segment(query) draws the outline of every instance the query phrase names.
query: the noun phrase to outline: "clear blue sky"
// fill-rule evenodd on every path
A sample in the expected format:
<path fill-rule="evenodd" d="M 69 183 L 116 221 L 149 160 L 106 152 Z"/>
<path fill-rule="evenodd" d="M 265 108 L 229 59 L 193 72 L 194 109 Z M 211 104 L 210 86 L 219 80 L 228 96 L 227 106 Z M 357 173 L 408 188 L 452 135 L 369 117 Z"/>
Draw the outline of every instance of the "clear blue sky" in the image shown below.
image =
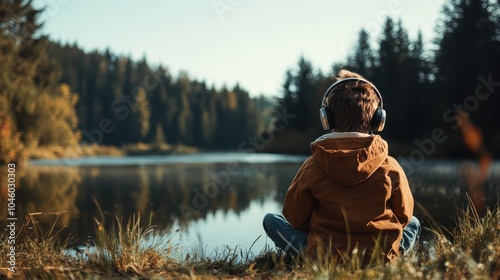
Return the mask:
<path fill-rule="evenodd" d="M 53 39 L 71 43 L 76 42 L 86 50 L 110 48 L 114 53 L 128 55 L 137 60 L 144 56 L 153 65 L 163 64 L 175 76 L 182 70 L 186 70 L 192 78 L 202 79 L 219 87 L 223 84 L 232 87 L 237 81 L 254 96 L 260 94 L 279 95 L 286 70 L 296 66 L 299 56 L 304 55 L 316 67 L 329 74 L 333 63 L 344 60 L 353 47 L 360 29 L 365 27 L 376 42 L 386 15 L 402 20 L 404 25 L 409 30 L 410 38 L 415 38 L 418 30 L 422 30 L 425 40 L 429 42 L 435 37 L 434 29 L 440 16 L 443 0 L 422 0 L 418 1 L 402 0 L 352 0 L 348 1 L 330 0 L 273 0 L 149 0 L 145 1 L 133 0 L 35 0 L 35 6 L 47 5 L 43 31 Z"/>

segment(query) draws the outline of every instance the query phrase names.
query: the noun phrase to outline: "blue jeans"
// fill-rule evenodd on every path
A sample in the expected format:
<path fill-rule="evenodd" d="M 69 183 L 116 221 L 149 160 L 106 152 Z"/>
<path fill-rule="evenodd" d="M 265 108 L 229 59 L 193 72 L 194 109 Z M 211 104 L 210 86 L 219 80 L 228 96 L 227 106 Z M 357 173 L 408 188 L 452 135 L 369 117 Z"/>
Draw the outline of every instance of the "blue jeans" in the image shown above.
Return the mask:
<path fill-rule="evenodd" d="M 420 236 L 421 230 L 420 222 L 417 218 L 413 216 L 410 221 L 408 225 L 403 229 L 403 234 L 399 250 L 404 254 L 408 253 L 415 245 L 417 241 Z"/>
<path fill-rule="evenodd" d="M 263 220 L 263 227 L 270 239 L 273 240 L 276 246 L 282 249 L 287 253 L 294 255 L 298 255 L 300 252 L 304 251 L 307 246 L 307 236 L 308 234 L 292 227 L 290 224 L 282 215 L 268 213 Z M 419 220 L 415 217 L 412 217 L 409 224 L 404 228 L 402 240 L 400 244 L 400 251 L 406 253 L 411 249 L 412 249 L 420 235 L 421 228 Z"/>

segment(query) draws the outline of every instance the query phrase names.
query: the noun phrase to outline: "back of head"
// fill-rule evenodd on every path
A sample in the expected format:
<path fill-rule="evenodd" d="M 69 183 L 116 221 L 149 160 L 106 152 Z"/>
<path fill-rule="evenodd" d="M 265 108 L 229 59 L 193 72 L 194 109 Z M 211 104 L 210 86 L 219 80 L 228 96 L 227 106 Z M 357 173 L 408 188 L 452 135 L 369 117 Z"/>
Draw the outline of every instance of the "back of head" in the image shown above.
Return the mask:
<path fill-rule="evenodd" d="M 363 81 L 357 80 L 352 80 L 341 83 L 334 87 L 328 97 L 328 105 L 333 113 L 335 124 L 334 132 L 358 132 L 367 133 L 371 132 L 371 128 L 372 118 L 377 108 L 380 101 L 376 92 L 372 85 Z M 340 70 L 336 77 L 337 81 L 349 78 L 365 79 L 361 75 L 347 70 Z"/>

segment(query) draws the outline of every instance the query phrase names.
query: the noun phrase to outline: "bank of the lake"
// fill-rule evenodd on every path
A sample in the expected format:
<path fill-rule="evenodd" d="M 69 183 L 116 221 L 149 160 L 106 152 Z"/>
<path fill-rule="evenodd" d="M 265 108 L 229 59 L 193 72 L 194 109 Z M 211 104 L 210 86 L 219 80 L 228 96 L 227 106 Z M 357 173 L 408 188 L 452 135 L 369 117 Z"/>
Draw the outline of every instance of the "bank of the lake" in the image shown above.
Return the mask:
<path fill-rule="evenodd" d="M 57 231 L 38 231 L 32 219 L 21 229 L 25 232 L 30 225 L 36 229 L 24 236 L 15 247 L 15 258 L 9 257 L 7 253 L 10 249 L 5 233 L 1 235 L 0 275 L 17 279 L 211 279 L 231 278 L 252 279 L 423 279 L 498 279 L 500 275 L 500 214 L 498 206 L 480 216 L 471 207 L 457 211 L 458 218 L 453 230 L 451 240 L 436 227 L 431 242 L 389 264 L 383 263 L 382 258 L 374 258 L 370 265 L 364 268 L 360 266 L 361 253 L 354 250 L 342 260 L 330 258 L 312 259 L 306 256 L 292 259 L 273 250 L 267 250 L 256 256 L 249 255 L 243 250 L 224 250 L 207 257 L 197 257 L 187 253 L 181 258 L 173 258 L 172 254 L 178 249 L 167 239 L 160 239 L 148 246 L 141 245 L 145 237 L 154 234 L 154 227 L 140 227 L 140 219 L 136 216 L 131 217 L 128 222 L 121 220 L 121 226 L 107 232 L 101 225 L 102 220 L 96 219 L 96 239 L 100 249 L 93 253 L 88 253 L 83 249 L 76 254 L 67 254 L 67 241 L 61 241 Z"/>

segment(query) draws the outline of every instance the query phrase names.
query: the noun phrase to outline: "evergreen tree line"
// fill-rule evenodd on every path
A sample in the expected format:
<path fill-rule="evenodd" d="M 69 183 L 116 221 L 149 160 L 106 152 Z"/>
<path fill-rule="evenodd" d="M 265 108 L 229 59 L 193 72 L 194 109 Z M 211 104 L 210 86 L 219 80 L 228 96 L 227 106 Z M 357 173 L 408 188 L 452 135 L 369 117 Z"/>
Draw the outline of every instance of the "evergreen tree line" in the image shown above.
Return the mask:
<path fill-rule="evenodd" d="M 388 117 L 382 136 L 392 142 L 391 147 L 395 153 L 408 153 L 415 149 L 421 149 L 427 156 L 436 155 L 449 156 L 466 154 L 455 118 L 456 112 L 461 109 L 468 113 L 472 121 L 478 125 L 483 134 L 486 148 L 491 150 L 496 154 L 500 154 L 500 118 L 496 115 L 500 102 L 500 2 L 487 0 L 448 0 L 443 7 L 441 20 L 436 27 L 436 36 L 431 48 L 426 48 L 421 32 L 414 38 L 410 38 L 401 20 L 387 18 L 383 26 L 381 34 L 376 38 L 372 38 L 366 30 L 359 31 L 357 42 L 345 61 L 333 64 L 331 73 L 326 75 L 316 69 L 306 58 L 300 57 L 297 68 L 287 71 L 283 87 L 281 101 L 277 107 L 278 111 L 286 107 L 290 113 L 297 116 L 275 140 L 268 150 L 291 151 L 287 149 L 280 149 L 280 143 L 294 135 L 295 143 L 295 152 L 308 152 L 309 147 L 308 143 L 323 132 L 319 120 L 318 111 L 324 92 L 333 81 L 332 77 L 342 68 L 357 72 L 374 83 L 382 94 Z M 446 145 L 437 145 L 443 143 L 432 143 L 432 132 L 437 129 L 446 139 Z"/>
<path fill-rule="evenodd" d="M 251 98 L 246 90 L 237 85 L 230 89 L 225 87 L 218 89 L 201 81 L 193 80 L 183 71 L 176 78 L 163 66 L 152 68 L 145 59 L 135 62 L 130 57 L 113 55 L 109 50 L 86 52 L 73 43 L 73 45 L 50 42 L 47 53 L 62 69 L 61 82 L 69 85 L 79 96 L 76 108 L 83 142 L 118 146 L 138 142 L 159 144 L 166 143 L 174 145 L 180 144 L 205 148 L 224 148 L 233 149 L 248 136 L 257 134 L 265 125 L 265 119 L 257 116 L 261 111 L 271 112 L 272 104 L 263 97 Z"/>

